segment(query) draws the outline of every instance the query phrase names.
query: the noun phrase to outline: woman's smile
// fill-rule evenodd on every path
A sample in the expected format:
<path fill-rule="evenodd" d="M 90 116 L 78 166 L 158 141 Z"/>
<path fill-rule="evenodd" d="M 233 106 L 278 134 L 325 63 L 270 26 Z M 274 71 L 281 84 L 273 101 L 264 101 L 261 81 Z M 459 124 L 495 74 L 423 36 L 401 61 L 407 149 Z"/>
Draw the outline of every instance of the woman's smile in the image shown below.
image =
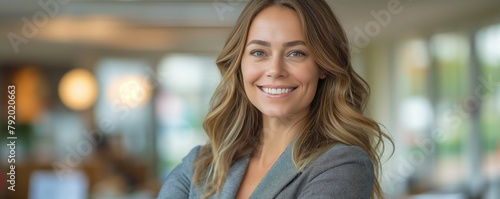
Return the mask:
<path fill-rule="evenodd" d="M 280 86 L 258 86 L 259 89 L 266 95 L 271 98 L 283 98 L 288 96 L 298 87 Z"/>

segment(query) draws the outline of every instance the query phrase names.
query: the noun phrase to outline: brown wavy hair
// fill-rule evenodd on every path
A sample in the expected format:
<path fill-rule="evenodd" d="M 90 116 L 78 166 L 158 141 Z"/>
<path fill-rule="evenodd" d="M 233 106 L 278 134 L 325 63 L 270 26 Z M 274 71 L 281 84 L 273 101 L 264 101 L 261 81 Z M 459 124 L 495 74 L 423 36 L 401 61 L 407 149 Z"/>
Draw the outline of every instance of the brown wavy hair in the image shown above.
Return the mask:
<path fill-rule="evenodd" d="M 257 14 L 264 9 L 271 6 L 281 6 L 294 10 L 298 15 L 300 19 L 307 46 L 320 69 L 327 77 L 319 81 L 315 97 L 311 103 L 309 113 L 303 125 L 297 134 L 293 148 L 293 160 L 297 168 L 301 171 L 310 164 L 320 155 L 334 144 L 339 143 L 360 147 L 368 153 L 375 168 L 375 181 L 373 185 L 371 197 L 383 198 L 383 193 L 379 184 L 380 160 L 385 137 L 392 142 L 375 121 L 363 115 L 364 110 L 369 96 L 369 86 L 352 68 L 348 41 L 344 31 L 328 4 L 323 0 L 252 0 L 245 6 L 216 61 L 221 74 L 221 80 L 210 102 L 210 108 L 203 123 L 203 127 L 209 139 L 209 143 L 200 149 L 193 165 L 194 169 L 193 183 L 205 186 L 199 187 L 206 191 L 205 198 L 219 192 L 223 185 L 230 166 L 241 157 L 251 154 L 259 144 L 262 125 L 262 117 L 260 111 L 253 106 L 245 94 L 240 66 L 250 25 Z"/>

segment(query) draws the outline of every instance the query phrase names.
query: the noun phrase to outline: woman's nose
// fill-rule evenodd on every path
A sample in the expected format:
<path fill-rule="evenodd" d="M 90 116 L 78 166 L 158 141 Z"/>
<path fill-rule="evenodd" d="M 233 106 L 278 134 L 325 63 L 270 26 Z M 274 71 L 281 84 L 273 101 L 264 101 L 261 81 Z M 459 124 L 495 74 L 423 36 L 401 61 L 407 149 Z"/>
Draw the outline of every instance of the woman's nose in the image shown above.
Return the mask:
<path fill-rule="evenodd" d="M 277 78 L 282 77 L 287 77 L 288 75 L 286 68 L 283 61 L 282 57 L 278 56 L 274 56 L 271 60 L 267 68 L 266 72 L 266 76 L 269 77 Z"/>

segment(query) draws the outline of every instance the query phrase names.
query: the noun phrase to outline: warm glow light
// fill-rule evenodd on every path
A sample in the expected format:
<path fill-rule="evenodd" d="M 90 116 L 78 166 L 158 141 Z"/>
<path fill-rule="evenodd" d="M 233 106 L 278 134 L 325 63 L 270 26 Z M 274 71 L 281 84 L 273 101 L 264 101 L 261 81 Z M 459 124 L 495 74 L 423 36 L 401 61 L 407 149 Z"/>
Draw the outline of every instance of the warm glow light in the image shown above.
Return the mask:
<path fill-rule="evenodd" d="M 65 74 L 61 80 L 59 84 L 59 96 L 62 102 L 68 107 L 74 110 L 83 110 L 87 109 L 92 106 L 95 102 L 97 97 L 98 89 L 97 83 L 92 73 L 86 70 L 82 69 L 74 69 Z"/>
<path fill-rule="evenodd" d="M 151 97 L 151 86 L 143 79 L 146 79 L 138 75 L 127 75 L 129 76 L 124 76 L 116 79 L 112 81 L 111 85 L 107 89 L 107 96 L 111 102 L 116 103 L 122 104 L 132 108 L 140 106 L 148 102 Z"/>
<path fill-rule="evenodd" d="M 16 121 L 23 123 L 28 123 L 35 122 L 42 114 L 46 108 L 46 101 L 47 93 L 48 89 L 46 80 L 44 75 L 36 67 L 30 66 L 32 67 L 26 67 L 20 70 L 14 74 L 13 78 L 13 82 L 16 87 Z"/>

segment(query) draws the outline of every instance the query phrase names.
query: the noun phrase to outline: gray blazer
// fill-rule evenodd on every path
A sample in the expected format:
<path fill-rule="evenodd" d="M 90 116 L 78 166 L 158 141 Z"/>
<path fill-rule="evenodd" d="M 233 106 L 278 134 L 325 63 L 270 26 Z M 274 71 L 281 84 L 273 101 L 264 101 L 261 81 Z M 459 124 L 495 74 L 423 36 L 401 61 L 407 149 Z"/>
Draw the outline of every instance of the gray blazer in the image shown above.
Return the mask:
<path fill-rule="evenodd" d="M 320 156 L 301 173 L 297 170 L 292 160 L 292 144 L 290 144 L 277 160 L 252 193 L 250 199 L 265 199 L 272 198 L 289 199 L 293 198 L 316 199 L 344 198 L 349 199 L 357 199 L 370 198 L 372 187 L 374 180 L 374 170 L 373 165 L 366 152 L 359 147 L 337 144 Z M 183 159 L 182 163 L 173 170 L 166 179 L 158 195 L 159 199 L 196 199 L 201 197 L 204 193 L 199 191 L 191 181 L 193 174 L 192 165 L 200 146 L 191 150 L 189 154 Z M 214 195 L 210 198 L 219 198 L 224 199 L 235 198 L 249 161 L 249 155 L 238 160 L 231 166 L 222 189 L 218 195 Z"/>

